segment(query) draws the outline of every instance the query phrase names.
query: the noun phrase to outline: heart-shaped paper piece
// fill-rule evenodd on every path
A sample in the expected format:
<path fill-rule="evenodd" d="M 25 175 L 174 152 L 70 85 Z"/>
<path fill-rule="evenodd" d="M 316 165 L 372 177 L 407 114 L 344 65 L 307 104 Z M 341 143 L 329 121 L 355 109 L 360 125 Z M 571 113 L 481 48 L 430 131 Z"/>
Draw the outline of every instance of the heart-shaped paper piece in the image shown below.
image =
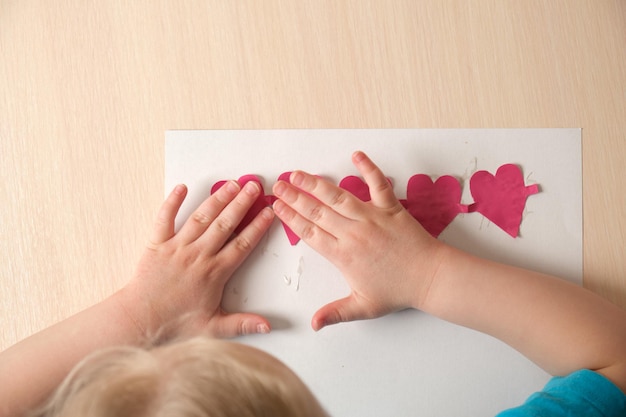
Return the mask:
<path fill-rule="evenodd" d="M 470 189 L 474 202 L 469 207 L 469 212 L 479 212 L 514 238 L 518 236 L 523 213 L 526 202 L 528 196 L 540 192 L 536 184 L 525 186 L 522 172 L 518 166 L 513 164 L 505 164 L 498 168 L 495 176 L 486 171 L 479 171 L 472 175 L 470 182 Z"/>
<path fill-rule="evenodd" d="M 407 196 L 406 200 L 400 200 L 411 215 L 434 237 L 438 237 L 442 232 L 454 219 L 460 213 L 467 213 L 467 206 L 460 203 L 462 191 L 459 181 L 455 178 L 448 175 L 439 177 L 434 183 L 429 175 L 419 174 L 411 177 L 408 182 L 407 187 Z"/>
<path fill-rule="evenodd" d="M 348 176 L 340 180 L 339 187 L 350 192 L 362 201 L 366 202 L 371 200 L 371 196 L 370 194 L 368 185 L 364 182 L 359 177 L 353 176 Z"/>

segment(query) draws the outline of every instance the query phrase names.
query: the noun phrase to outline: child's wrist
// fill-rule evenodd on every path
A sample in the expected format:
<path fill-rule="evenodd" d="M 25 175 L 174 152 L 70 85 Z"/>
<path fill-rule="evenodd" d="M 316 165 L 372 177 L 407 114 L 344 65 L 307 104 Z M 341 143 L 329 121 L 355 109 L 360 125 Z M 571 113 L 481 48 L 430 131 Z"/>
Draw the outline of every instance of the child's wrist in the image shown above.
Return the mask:
<path fill-rule="evenodd" d="M 148 302 L 135 294 L 132 288 L 126 286 L 111 296 L 111 298 L 124 315 L 125 321 L 124 325 L 131 334 L 134 334 L 137 344 L 145 345 L 154 343 L 155 339 L 160 327 L 160 318 L 155 313 Z"/>
<path fill-rule="evenodd" d="M 445 269 L 444 266 L 454 261 L 453 248 L 439 241 L 435 241 L 428 251 L 422 254 L 422 259 L 427 259 L 427 261 L 413 269 L 412 280 L 415 284 L 411 306 L 416 309 L 424 311 L 428 311 L 428 306 L 438 301 L 432 299 L 433 289 L 437 286 L 442 274 Z M 428 267 L 424 268 L 425 264 Z"/>

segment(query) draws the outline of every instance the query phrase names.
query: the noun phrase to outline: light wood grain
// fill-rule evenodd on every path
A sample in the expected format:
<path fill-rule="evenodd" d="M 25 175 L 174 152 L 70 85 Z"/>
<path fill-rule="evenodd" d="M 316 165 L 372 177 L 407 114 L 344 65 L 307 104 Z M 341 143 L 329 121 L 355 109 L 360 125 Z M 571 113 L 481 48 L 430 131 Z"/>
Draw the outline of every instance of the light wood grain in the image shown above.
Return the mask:
<path fill-rule="evenodd" d="M 163 136 L 166 129 L 250 128 L 523 127 L 583 127 L 585 285 L 626 308 L 626 204 L 623 168 L 626 157 L 626 2 L 597 0 L 528 1 L 184 1 L 107 1 L 61 0 L 53 2 L 3 0 L 0 9 L 0 349 L 91 304 L 125 284 L 140 253 L 163 194 Z"/>

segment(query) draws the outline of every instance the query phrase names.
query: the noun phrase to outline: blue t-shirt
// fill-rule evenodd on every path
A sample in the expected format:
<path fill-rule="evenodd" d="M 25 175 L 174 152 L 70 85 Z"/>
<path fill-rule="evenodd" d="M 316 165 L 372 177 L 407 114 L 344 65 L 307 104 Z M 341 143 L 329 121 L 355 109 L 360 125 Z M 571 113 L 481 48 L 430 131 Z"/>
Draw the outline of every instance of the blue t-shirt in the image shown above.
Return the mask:
<path fill-rule="evenodd" d="M 496 417 L 615 417 L 626 417 L 626 395 L 608 379 L 598 373 L 588 370 L 581 370 L 564 377 L 554 377 L 546 385 L 543 390 L 530 396 L 523 405 L 499 413 Z"/>

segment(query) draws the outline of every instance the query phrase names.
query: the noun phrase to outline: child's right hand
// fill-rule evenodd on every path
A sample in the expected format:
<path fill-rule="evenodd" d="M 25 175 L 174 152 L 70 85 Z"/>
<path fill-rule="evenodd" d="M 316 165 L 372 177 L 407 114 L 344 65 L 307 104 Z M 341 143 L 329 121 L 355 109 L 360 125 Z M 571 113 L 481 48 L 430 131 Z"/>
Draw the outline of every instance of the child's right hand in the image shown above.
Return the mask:
<path fill-rule="evenodd" d="M 335 323 L 379 317 L 391 312 L 411 307 L 418 308 L 425 298 L 441 259 L 443 244 L 431 236 L 403 207 L 394 194 L 391 185 L 377 166 L 363 152 L 356 152 L 351 159 L 370 188 L 371 201 L 363 202 L 350 193 L 319 177 L 299 171 L 292 172 L 289 183 L 279 180 L 272 189 L 278 198 L 274 205 L 275 214 L 309 245 L 333 263 L 345 277 L 352 290 L 349 296 L 326 305 L 316 312 L 312 320 L 312 327 L 316 330 Z"/>
<path fill-rule="evenodd" d="M 349 296 L 326 305 L 315 313 L 311 325 L 316 330 L 333 323 L 378 317 L 399 309 L 414 307 L 440 318 L 493 336 L 510 345 L 553 375 L 566 375 L 579 369 L 591 369 L 603 375 L 626 391 L 626 312 L 586 289 L 555 277 L 481 259 L 443 244 L 426 232 L 398 201 L 384 175 L 362 152 L 353 154 L 354 163 L 368 184 L 372 200 L 366 204 L 350 193 L 318 177 L 297 171 L 289 178 L 293 185 L 280 181 L 274 185 L 274 194 L 279 197 L 274 206 L 275 213 L 307 243 L 337 266 L 348 282 L 352 290 Z"/>

